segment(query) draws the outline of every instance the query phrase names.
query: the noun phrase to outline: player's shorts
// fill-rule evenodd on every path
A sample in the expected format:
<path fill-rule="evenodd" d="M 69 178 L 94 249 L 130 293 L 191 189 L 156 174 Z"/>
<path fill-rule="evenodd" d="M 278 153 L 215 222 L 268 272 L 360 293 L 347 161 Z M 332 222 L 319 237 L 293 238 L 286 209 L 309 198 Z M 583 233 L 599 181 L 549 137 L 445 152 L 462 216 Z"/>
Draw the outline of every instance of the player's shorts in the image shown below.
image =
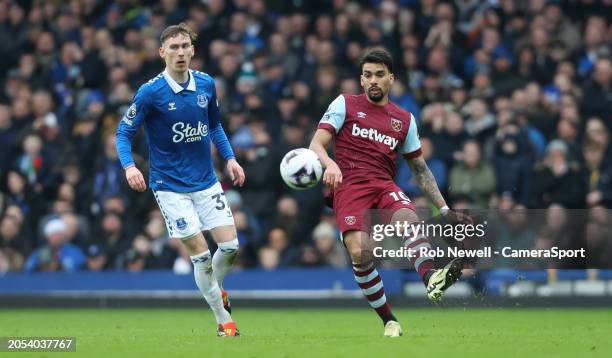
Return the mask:
<path fill-rule="evenodd" d="M 154 195 L 165 221 L 168 232 L 170 237 L 183 239 L 192 236 L 200 231 L 209 230 L 221 226 L 234 225 L 234 219 L 230 208 L 226 200 L 225 195 L 221 186 L 218 182 L 207 189 L 190 193 L 184 193 L 165 191 L 153 191 Z"/>
<path fill-rule="evenodd" d="M 415 210 L 413 204 L 401 189 L 392 181 L 365 181 L 353 183 L 344 183 L 334 192 L 333 199 L 333 206 L 338 226 L 340 230 L 343 234 L 348 231 L 355 230 L 370 232 L 370 222 L 367 211 L 371 209 L 384 209 L 392 211 L 404 208 Z"/>

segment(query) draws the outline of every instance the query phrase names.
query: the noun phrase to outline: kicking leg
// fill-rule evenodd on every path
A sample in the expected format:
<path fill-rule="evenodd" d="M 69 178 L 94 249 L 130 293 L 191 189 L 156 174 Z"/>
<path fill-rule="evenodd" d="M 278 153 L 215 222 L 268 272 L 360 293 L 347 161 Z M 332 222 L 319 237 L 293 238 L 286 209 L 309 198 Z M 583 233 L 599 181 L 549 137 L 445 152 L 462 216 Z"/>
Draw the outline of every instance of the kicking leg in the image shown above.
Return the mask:
<path fill-rule="evenodd" d="M 414 250 L 414 255 L 410 260 L 426 287 L 428 298 L 434 302 L 440 302 L 445 291 L 451 286 L 461 277 L 462 263 L 461 258 L 456 258 L 452 260 L 442 269 L 434 269 L 434 259 L 421 254 L 421 249 L 425 249 L 430 250 L 432 247 L 424 235 L 415 236 L 411 231 L 408 236 L 404 239 L 404 246 L 409 249 Z M 419 221 L 418 217 L 414 211 L 405 207 L 396 211 L 392 218 L 392 223 L 401 222 L 415 223 Z"/>

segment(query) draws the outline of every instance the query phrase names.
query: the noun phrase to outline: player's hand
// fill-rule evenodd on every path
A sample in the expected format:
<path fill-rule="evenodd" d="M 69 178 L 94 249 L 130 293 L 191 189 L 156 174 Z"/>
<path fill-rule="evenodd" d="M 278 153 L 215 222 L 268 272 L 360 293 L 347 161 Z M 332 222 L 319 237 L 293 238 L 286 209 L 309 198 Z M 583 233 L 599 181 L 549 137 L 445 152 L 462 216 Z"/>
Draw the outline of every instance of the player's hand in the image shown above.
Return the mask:
<path fill-rule="evenodd" d="M 448 211 L 445 216 L 445 217 L 448 221 L 452 223 L 467 224 L 473 225 L 473 219 L 466 213 L 461 211 L 449 210 Z"/>
<path fill-rule="evenodd" d="M 145 191 L 147 187 L 143 176 L 141 172 L 134 166 L 126 168 L 125 172 L 126 178 L 130 187 L 134 190 L 141 192 Z"/>
<path fill-rule="evenodd" d="M 336 163 L 332 161 L 329 165 L 327 165 L 326 169 L 323 175 L 323 183 L 329 186 L 330 188 L 335 189 L 342 183 L 342 174 L 340 169 Z"/>
<path fill-rule="evenodd" d="M 235 159 L 230 159 L 227 164 L 227 168 L 230 178 L 232 181 L 234 185 L 243 186 L 245 180 L 245 176 L 243 168 L 241 167 Z"/>

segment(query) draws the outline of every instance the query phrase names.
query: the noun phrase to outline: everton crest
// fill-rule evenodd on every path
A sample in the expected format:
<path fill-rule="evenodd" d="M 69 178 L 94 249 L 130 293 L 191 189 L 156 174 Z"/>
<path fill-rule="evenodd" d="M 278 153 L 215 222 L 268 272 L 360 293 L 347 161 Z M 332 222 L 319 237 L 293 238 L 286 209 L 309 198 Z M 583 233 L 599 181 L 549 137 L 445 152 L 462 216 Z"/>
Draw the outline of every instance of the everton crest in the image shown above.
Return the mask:
<path fill-rule="evenodd" d="M 187 223 L 185 219 L 185 218 L 182 217 L 176 220 L 176 225 L 179 230 L 183 230 L 187 227 Z"/>
<path fill-rule="evenodd" d="M 391 125 L 392 129 L 398 132 L 401 131 L 402 127 L 402 123 L 399 119 L 391 118 Z"/>
<path fill-rule="evenodd" d="M 197 105 L 202 108 L 206 108 L 208 104 L 208 100 L 205 94 L 198 94 L 197 97 Z"/>

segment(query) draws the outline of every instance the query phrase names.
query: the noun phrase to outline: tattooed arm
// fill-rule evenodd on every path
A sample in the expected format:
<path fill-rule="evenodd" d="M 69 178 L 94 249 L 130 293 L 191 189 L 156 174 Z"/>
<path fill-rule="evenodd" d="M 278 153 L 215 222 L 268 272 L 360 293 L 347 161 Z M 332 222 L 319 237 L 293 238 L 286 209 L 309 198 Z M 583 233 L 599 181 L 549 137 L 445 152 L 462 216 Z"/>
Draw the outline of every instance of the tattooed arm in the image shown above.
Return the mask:
<path fill-rule="evenodd" d="M 469 224 L 473 224 L 473 219 L 466 213 L 459 211 L 450 210 L 445 201 L 430 170 L 427 165 L 425 160 L 421 154 L 419 156 L 408 160 L 408 163 L 420 189 L 434 204 L 439 209 L 441 214 L 451 222 Z"/>
<path fill-rule="evenodd" d="M 420 189 L 434 204 L 439 209 L 444 207 L 447 205 L 430 170 L 427 165 L 425 160 L 421 154 L 417 157 L 412 159 L 408 159 L 408 163 Z"/>

